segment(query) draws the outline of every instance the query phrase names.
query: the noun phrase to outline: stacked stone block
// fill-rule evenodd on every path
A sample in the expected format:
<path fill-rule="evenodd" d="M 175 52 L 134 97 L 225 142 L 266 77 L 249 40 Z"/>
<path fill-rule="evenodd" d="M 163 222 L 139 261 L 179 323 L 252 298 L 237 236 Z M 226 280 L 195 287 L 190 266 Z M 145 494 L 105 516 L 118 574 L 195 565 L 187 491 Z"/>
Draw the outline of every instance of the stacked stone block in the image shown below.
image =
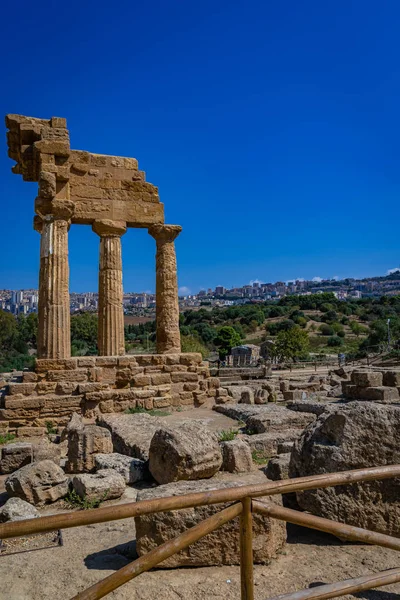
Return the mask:
<path fill-rule="evenodd" d="M 350 382 L 346 381 L 342 381 L 342 390 L 345 397 L 354 400 L 362 400 L 380 402 L 385 403 L 398 402 L 400 398 L 400 371 L 372 371 L 361 370 L 352 372 Z"/>
<path fill-rule="evenodd" d="M 123 412 L 130 408 L 140 407 L 148 410 L 155 409 L 173 409 L 183 406 L 199 406 L 216 397 L 219 386 L 219 379 L 210 376 L 208 364 L 203 362 L 200 354 L 194 353 L 177 354 L 123 356 L 105 357 L 80 357 L 60 360 L 46 359 L 38 359 L 35 373 L 25 372 L 21 383 L 10 383 L 0 409 L 0 426 L 11 431 L 18 429 L 19 435 L 31 435 L 33 428 L 41 428 L 44 434 L 47 420 L 57 424 L 65 424 L 74 411 L 88 418 L 93 418 L 102 413 Z"/>

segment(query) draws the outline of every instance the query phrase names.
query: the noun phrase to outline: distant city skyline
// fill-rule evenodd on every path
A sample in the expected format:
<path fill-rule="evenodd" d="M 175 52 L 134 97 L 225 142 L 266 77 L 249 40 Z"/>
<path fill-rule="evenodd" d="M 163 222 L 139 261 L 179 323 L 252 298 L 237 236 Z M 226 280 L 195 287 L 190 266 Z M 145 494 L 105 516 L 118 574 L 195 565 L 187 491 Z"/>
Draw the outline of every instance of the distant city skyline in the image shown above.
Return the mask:
<path fill-rule="evenodd" d="M 377 273 L 363 277 L 359 277 L 351 275 L 344 277 L 335 276 L 325 277 L 316 276 L 309 279 L 301 277 L 287 279 L 279 278 L 275 280 L 260 279 L 256 278 L 240 284 L 231 286 L 220 283 L 216 285 L 207 285 L 200 287 L 195 291 L 191 291 L 188 287 L 182 286 L 179 289 L 179 296 L 196 295 L 203 290 L 215 290 L 220 287 L 226 289 L 230 289 L 241 288 L 246 286 L 250 286 L 254 284 L 265 284 L 269 283 L 273 285 L 282 281 L 285 285 L 296 282 L 313 282 L 317 284 L 326 281 L 342 281 L 346 279 L 352 279 L 357 281 L 366 279 L 382 277 L 399 272 L 400 274 L 400 267 L 396 267 L 391 269 L 387 269 L 384 273 Z M 151 295 L 155 295 L 155 290 L 148 289 L 144 290 L 138 289 L 128 289 L 124 285 L 124 294 L 135 294 L 139 295 L 144 294 Z M 1 286 L 0 291 L 8 290 L 11 291 L 27 291 L 37 292 L 37 286 L 30 286 L 28 287 L 18 286 L 14 288 Z M 97 289 L 82 288 L 78 290 L 70 290 L 70 293 L 75 295 L 84 294 L 97 294 Z"/>

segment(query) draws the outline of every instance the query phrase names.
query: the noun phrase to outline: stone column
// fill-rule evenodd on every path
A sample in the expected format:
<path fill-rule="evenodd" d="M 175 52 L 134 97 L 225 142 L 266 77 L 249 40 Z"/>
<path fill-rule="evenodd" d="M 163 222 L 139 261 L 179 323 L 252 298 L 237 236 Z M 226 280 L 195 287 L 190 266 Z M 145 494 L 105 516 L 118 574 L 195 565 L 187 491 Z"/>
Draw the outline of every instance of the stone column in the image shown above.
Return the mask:
<path fill-rule="evenodd" d="M 123 302 L 122 271 L 121 237 L 126 231 L 126 222 L 104 220 L 93 222 L 93 229 L 100 237 L 99 293 L 98 312 L 98 350 L 100 356 L 116 356 L 125 354 L 124 327 Z"/>
<path fill-rule="evenodd" d="M 54 202 L 51 206 L 52 212 L 35 217 L 34 228 L 41 233 L 39 285 L 38 316 L 38 345 L 37 352 L 38 358 L 61 359 L 70 357 L 70 310 L 69 287 L 68 238 L 68 233 L 74 205 L 68 200 L 61 203 Z"/>
<path fill-rule="evenodd" d="M 156 318 L 157 340 L 157 352 L 161 354 L 173 353 L 177 353 L 181 352 L 179 321 L 177 270 L 176 258 L 174 241 L 181 231 L 182 227 L 175 225 L 161 225 L 156 224 L 151 226 L 148 231 L 151 236 L 155 238 L 157 246 L 156 257 Z"/>

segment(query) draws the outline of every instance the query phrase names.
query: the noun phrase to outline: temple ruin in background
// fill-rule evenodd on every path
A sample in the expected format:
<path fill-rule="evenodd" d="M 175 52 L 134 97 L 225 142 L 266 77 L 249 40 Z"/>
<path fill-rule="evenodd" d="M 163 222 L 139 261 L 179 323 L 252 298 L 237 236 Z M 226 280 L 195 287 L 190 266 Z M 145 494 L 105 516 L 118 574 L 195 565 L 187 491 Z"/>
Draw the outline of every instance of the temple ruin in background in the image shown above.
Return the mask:
<path fill-rule="evenodd" d="M 181 231 L 181 226 L 165 224 L 163 205 L 159 199 L 157 187 L 145 181 L 145 173 L 139 170 L 137 159 L 96 154 L 80 150 L 71 150 L 65 118 L 40 119 L 18 115 L 7 115 L 6 120 L 9 155 L 16 163 L 12 170 L 26 181 L 38 182 L 38 195 L 35 201 L 34 229 L 41 234 L 40 255 L 37 359 L 35 373 L 24 373 L 22 382 L 11 384 L 0 411 L 0 426 L 14 428 L 26 425 L 42 426 L 49 417 L 58 422 L 64 422 L 74 410 L 92 418 L 100 412 L 114 412 L 137 406 L 145 408 L 202 404 L 210 397 L 215 397 L 219 382 L 209 375 L 208 366 L 197 353 L 181 354 L 176 259 L 174 241 Z M 123 304 L 121 240 L 128 227 L 146 228 L 156 242 L 156 320 L 157 354 L 125 356 Z M 68 229 L 74 224 L 91 226 L 100 239 L 98 306 L 98 357 L 83 357 L 71 358 L 68 241 Z"/>

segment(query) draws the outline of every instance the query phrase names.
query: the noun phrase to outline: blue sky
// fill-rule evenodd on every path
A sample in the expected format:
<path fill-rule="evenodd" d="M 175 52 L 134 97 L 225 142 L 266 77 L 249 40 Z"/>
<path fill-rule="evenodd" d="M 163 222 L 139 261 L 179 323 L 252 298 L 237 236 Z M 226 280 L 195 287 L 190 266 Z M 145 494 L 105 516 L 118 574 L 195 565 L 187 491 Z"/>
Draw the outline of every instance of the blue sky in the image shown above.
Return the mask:
<path fill-rule="evenodd" d="M 28 2 L 24 0 L 3 10 L 5 30 L 0 37 L 2 92 L 0 96 L 1 113 L 20 113 L 44 118 L 66 116 L 73 148 L 137 158 L 149 181 L 158 186 L 167 222 L 184 226 L 176 244 L 180 285 L 194 292 L 203 287 L 240 285 L 252 280 L 273 281 L 295 278 L 365 276 L 384 273 L 400 264 L 400 49 L 399 45 L 400 5 L 397 0 L 273 1 L 265 0 L 171 1 L 76 3 Z M 0 288 L 36 287 L 40 236 L 31 229 L 36 186 L 11 173 L 3 126 L 0 132 L 1 266 Z M 126 291 L 154 290 L 154 241 L 144 230 L 130 230 L 123 238 L 124 286 Z M 70 229 L 71 291 L 97 290 L 98 238 L 89 227 L 75 226 Z"/>

